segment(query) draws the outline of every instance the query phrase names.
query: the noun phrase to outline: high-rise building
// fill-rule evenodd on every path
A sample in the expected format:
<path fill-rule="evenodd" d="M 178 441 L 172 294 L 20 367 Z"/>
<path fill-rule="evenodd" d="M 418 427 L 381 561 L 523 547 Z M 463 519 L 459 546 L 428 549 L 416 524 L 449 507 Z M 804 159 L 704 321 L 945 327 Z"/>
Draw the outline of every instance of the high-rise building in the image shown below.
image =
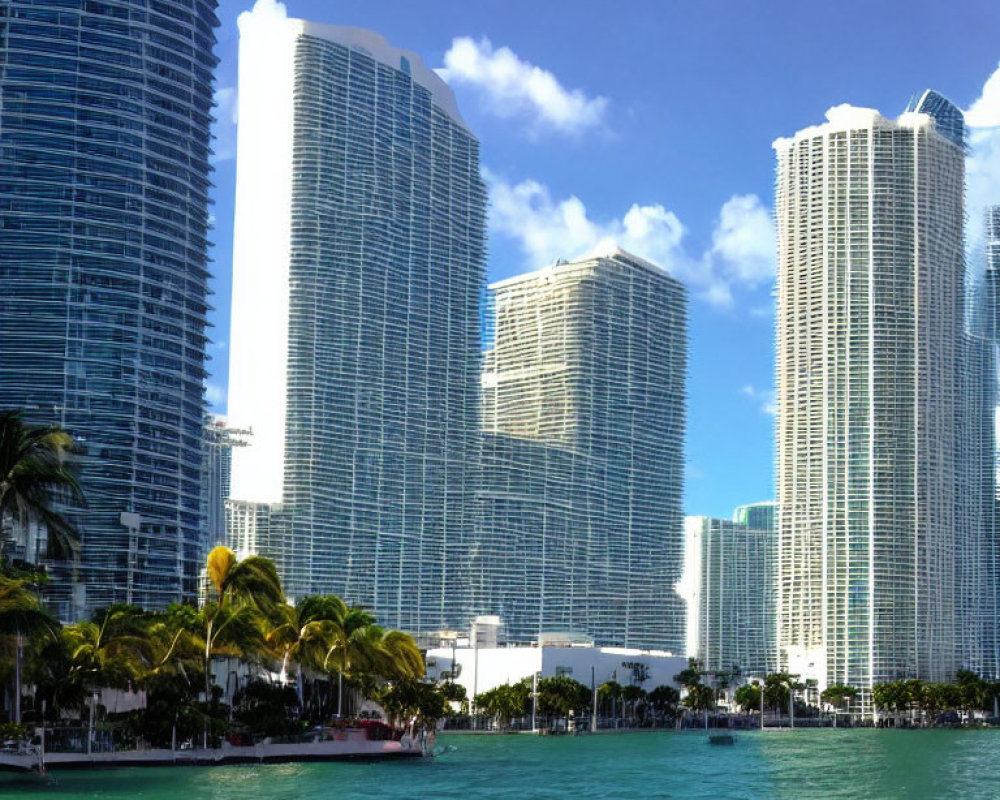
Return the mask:
<path fill-rule="evenodd" d="M 755 503 L 741 505 L 736 507 L 733 514 L 733 521 L 754 529 L 774 531 L 776 522 L 775 518 L 777 506 L 776 501 L 763 501 Z"/>
<path fill-rule="evenodd" d="M 441 628 L 467 619 L 462 599 L 466 581 L 452 581 L 468 537 L 479 421 L 478 404 L 480 365 L 479 300 L 485 277 L 485 188 L 479 174 L 478 143 L 461 120 L 450 89 L 412 53 L 395 48 L 371 31 L 247 15 L 240 17 L 239 117 L 229 402 L 230 421 L 253 429 L 252 445 L 233 453 L 233 500 L 282 504 L 284 540 L 276 558 L 291 596 L 330 591 L 374 611 L 383 624 L 412 631 Z"/>
<path fill-rule="evenodd" d="M 29 422 L 62 425 L 87 449 L 80 466 L 87 508 L 66 510 L 81 535 L 82 549 L 78 565 L 52 565 L 47 598 L 62 619 L 78 617 L 117 601 L 154 607 L 194 597 L 202 548 L 201 473 L 206 326 L 208 198 L 215 0 L 117 0 L 105 3 L 10 0 L 0 7 L 0 115 L 3 121 L 0 168 L 0 407 L 23 409 Z"/>
<path fill-rule="evenodd" d="M 242 559 L 250 555 L 265 553 L 279 563 L 283 560 L 287 536 L 287 527 L 283 523 L 285 518 L 281 504 L 261 503 L 228 499 L 225 503 L 226 521 L 227 527 L 225 544 L 236 553 L 238 559 Z"/>
<path fill-rule="evenodd" d="M 996 413 L 1000 396 L 997 383 L 1000 354 L 1000 213 L 1000 206 L 992 206 L 984 210 L 985 218 L 983 252 L 976 250 L 974 266 L 986 268 L 977 275 L 973 288 L 967 350 L 967 400 L 969 419 L 981 419 L 983 424 L 968 426 L 962 455 L 972 470 L 971 479 L 978 482 L 968 524 L 973 532 L 978 532 L 979 549 L 973 549 L 968 555 L 977 579 L 968 582 L 965 599 L 971 617 L 965 631 L 966 646 L 960 660 L 983 675 L 1000 676 L 1000 639 L 997 628 L 997 620 L 1000 613 L 1000 541 L 1000 510 L 998 506 Z M 978 213 L 980 209 L 970 209 L 970 215 Z"/>
<path fill-rule="evenodd" d="M 716 673 L 731 673 L 762 676 L 778 670 L 775 603 L 777 546 L 773 526 L 756 527 L 744 521 L 718 519 L 702 516 L 688 516 L 685 520 L 685 574 L 682 585 L 687 603 L 687 654 L 697 658 L 705 671 Z M 773 509 L 772 503 L 738 507 L 733 517 L 746 516 L 742 511 Z M 767 521 L 751 514 L 755 522 Z"/>
<path fill-rule="evenodd" d="M 493 341 L 483 378 L 483 445 L 475 543 L 472 553 L 474 604 L 478 612 L 500 615 L 510 642 L 535 641 L 542 632 L 567 631 L 589 635 L 602 644 L 662 648 L 680 654 L 684 647 L 684 610 L 674 586 L 682 570 L 683 518 L 681 507 L 685 418 L 686 298 L 685 288 L 656 265 L 617 250 L 523 274 L 491 285 L 494 312 Z"/>
<path fill-rule="evenodd" d="M 782 665 L 824 686 L 841 682 L 869 690 L 876 683 L 906 678 L 948 681 L 979 642 L 961 641 L 970 619 L 964 592 L 981 595 L 980 576 L 967 564 L 982 543 L 982 530 L 968 523 L 980 484 L 962 451 L 965 436 L 978 439 L 965 397 L 968 383 L 964 318 L 964 126 L 959 109 L 929 90 L 894 122 L 869 109 L 841 105 L 827 112 L 827 122 L 777 141 L 776 219 L 778 224 L 777 351 L 778 615 Z"/>
<path fill-rule="evenodd" d="M 213 414 L 206 422 L 204 429 L 203 486 L 203 515 L 205 522 L 205 545 L 209 547 L 227 542 L 227 525 L 225 504 L 231 493 L 232 453 L 234 447 L 246 447 L 253 432 L 229 427 L 223 417 Z"/>

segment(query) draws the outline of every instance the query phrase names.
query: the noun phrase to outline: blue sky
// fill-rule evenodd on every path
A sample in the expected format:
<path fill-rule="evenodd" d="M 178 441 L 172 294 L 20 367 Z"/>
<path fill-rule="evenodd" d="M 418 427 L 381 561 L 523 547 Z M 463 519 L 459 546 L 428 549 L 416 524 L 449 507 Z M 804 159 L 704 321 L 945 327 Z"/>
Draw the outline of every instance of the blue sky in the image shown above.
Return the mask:
<path fill-rule="evenodd" d="M 977 219 L 980 204 L 1000 200 L 1000 3 L 995 0 L 842 0 L 838 3 L 726 0 L 619 0 L 615 3 L 590 0 L 415 2 L 411 0 L 284 0 L 288 16 L 377 30 L 396 46 L 415 51 L 429 67 L 444 69 L 466 123 L 478 137 L 491 200 L 488 273 L 491 282 L 544 264 L 555 257 L 576 257 L 601 240 L 616 239 L 627 249 L 662 264 L 690 287 L 689 409 L 685 513 L 730 516 L 733 506 L 773 496 L 773 234 L 770 220 L 773 180 L 772 140 L 821 121 L 827 108 L 842 103 L 872 107 L 893 118 L 923 88 L 935 88 L 972 113 L 973 147 L 970 156 L 970 214 Z M 219 9 L 215 183 L 213 338 L 209 399 L 216 411 L 225 412 L 235 150 L 238 15 L 253 8 L 253 0 L 221 0 Z M 262 0 L 256 13 L 281 13 L 274 0 Z"/>

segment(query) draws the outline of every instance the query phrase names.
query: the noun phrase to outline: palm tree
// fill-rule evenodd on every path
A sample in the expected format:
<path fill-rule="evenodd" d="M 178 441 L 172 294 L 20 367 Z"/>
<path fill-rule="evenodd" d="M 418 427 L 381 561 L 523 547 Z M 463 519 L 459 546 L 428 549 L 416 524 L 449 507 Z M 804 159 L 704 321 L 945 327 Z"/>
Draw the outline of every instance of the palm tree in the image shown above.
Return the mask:
<path fill-rule="evenodd" d="M 47 533 L 46 558 L 73 558 L 79 549 L 76 530 L 58 513 L 51 509 L 51 491 L 56 488 L 66 491 L 74 501 L 83 504 L 83 495 L 70 456 L 80 450 L 70 433 L 56 427 L 37 427 L 25 425 L 19 411 L 0 411 L 0 523 L 13 525 L 16 532 L 33 521 L 43 523 Z"/>
<path fill-rule="evenodd" d="M 649 702 L 653 709 L 661 715 L 673 717 L 680 699 L 680 695 L 677 689 L 669 685 L 660 685 L 649 692 L 648 698 Z"/>
<path fill-rule="evenodd" d="M 329 646 L 323 662 L 323 669 L 328 672 L 336 672 L 338 676 L 338 690 L 337 717 L 341 716 L 343 709 L 343 679 L 355 677 L 353 671 L 356 666 L 363 672 L 363 667 L 370 666 L 374 658 L 371 652 L 374 639 L 381 638 L 382 630 L 369 630 L 376 628 L 373 616 L 361 607 L 348 607 L 344 604 L 342 612 L 338 618 L 331 620 Z"/>
<path fill-rule="evenodd" d="M 37 594 L 22 580 L 8 578 L 0 576 L 0 635 L 14 636 L 15 662 L 13 722 L 21 723 L 21 676 L 22 638 L 25 634 L 34 635 L 54 634 L 59 628 L 59 624 L 43 606 Z"/>
<path fill-rule="evenodd" d="M 255 555 L 239 560 L 231 549 L 218 545 L 207 555 L 206 570 L 218 600 L 206 604 L 200 615 L 204 633 L 204 673 L 206 710 L 211 699 L 211 661 L 214 655 L 244 655 L 262 650 L 265 642 L 262 619 L 278 622 L 285 597 L 274 563 L 269 559 Z M 207 747 L 207 727 L 205 727 L 203 744 Z"/>
<path fill-rule="evenodd" d="M 297 669 L 297 694 L 300 711 L 303 705 L 303 669 L 321 671 L 333 638 L 335 623 L 345 615 L 346 606 L 341 598 L 334 595 L 312 595 L 304 598 L 295 605 L 282 607 L 282 621 L 275 625 L 267 635 L 267 642 L 275 648 L 282 662 L 282 671 L 286 673 L 290 663 L 295 662 Z"/>
<path fill-rule="evenodd" d="M 611 713 L 613 726 L 617 729 L 617 702 L 621 699 L 623 690 L 621 685 L 615 680 L 610 680 L 598 686 L 598 698 L 606 704 L 609 699 L 611 702 Z"/>
<path fill-rule="evenodd" d="M 704 684 L 697 683 L 689 685 L 683 703 L 687 708 L 696 713 L 699 711 L 703 712 L 704 718 L 704 726 L 708 729 L 708 712 L 714 710 L 716 706 L 715 692 L 712 688 Z"/>
<path fill-rule="evenodd" d="M 639 702 L 647 698 L 648 693 L 639 686 L 633 685 L 623 687 L 622 696 L 624 702 L 629 704 L 631 719 L 631 725 L 635 726 L 637 718 L 637 706 Z"/>
<path fill-rule="evenodd" d="M 116 606 L 95 614 L 95 621 L 84 621 L 72 624 L 63 629 L 63 635 L 69 646 L 73 670 L 89 689 L 104 686 L 125 689 L 140 684 L 154 663 L 153 648 L 142 621 L 142 611 L 131 607 Z"/>
<path fill-rule="evenodd" d="M 422 679 L 426 671 L 423 657 L 412 636 L 403 632 L 391 629 L 383 631 L 381 639 L 377 644 L 378 649 L 382 656 L 379 672 L 380 676 L 389 680 L 398 679 Z"/>

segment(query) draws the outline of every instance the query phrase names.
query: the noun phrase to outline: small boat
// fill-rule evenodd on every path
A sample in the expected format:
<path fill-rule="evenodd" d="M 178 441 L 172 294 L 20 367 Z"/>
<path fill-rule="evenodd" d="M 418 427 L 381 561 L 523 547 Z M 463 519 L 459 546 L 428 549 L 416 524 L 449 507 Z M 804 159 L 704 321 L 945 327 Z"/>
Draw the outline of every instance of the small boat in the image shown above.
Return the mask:
<path fill-rule="evenodd" d="M 710 744 L 715 745 L 735 745 L 735 735 L 728 733 L 719 733 L 715 734 L 710 734 L 708 738 Z"/>

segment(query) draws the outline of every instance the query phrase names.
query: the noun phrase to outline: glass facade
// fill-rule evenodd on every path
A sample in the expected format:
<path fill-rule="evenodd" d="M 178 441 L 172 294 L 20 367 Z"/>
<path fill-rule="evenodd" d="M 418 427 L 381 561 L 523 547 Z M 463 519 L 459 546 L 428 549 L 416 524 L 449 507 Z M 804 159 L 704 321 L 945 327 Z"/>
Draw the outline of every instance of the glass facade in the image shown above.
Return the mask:
<path fill-rule="evenodd" d="M 68 511 L 83 537 L 76 582 L 68 565 L 53 565 L 54 581 L 45 589 L 60 617 L 69 619 L 117 601 L 156 607 L 197 596 L 196 578 L 202 551 L 201 481 L 207 261 L 209 151 L 216 17 L 214 0 L 9 0 L 0 3 L 0 118 L 0 407 L 22 408 L 33 423 L 55 423 L 69 429 L 86 448 L 80 471 L 88 508 Z"/>
<path fill-rule="evenodd" d="M 683 533 L 682 497 L 687 331 L 685 288 L 658 267 L 619 251 L 612 254 L 542 269 L 492 285 L 493 347 L 487 353 L 483 384 L 483 444 L 472 563 L 473 602 L 478 613 L 500 614 L 509 642 L 531 642 L 544 632 L 569 631 L 588 635 L 600 644 L 663 649 L 682 654 L 684 647 L 683 601 L 673 590 L 682 569 Z"/>
<path fill-rule="evenodd" d="M 775 531 L 776 502 L 772 500 L 738 506 L 734 511 L 733 521 L 754 529 Z"/>
<path fill-rule="evenodd" d="M 685 519 L 688 554 L 687 566 L 695 571 L 688 599 L 688 615 L 690 654 L 697 657 L 705 671 L 762 676 L 778 669 L 775 600 L 777 543 L 772 526 L 758 527 L 742 522 L 694 516 Z M 743 509 L 773 509 L 773 503 L 737 508 L 737 514 Z"/>
<path fill-rule="evenodd" d="M 255 164 L 238 151 L 237 234 L 246 246 L 236 263 L 233 315 L 260 329 L 265 337 L 284 337 L 286 350 L 272 370 L 261 366 L 262 344 L 233 340 L 248 358 L 235 353 L 230 384 L 230 417 L 255 428 L 252 445 L 234 456 L 234 494 L 255 501 L 249 482 L 259 438 L 268 441 L 270 424 L 280 428 L 281 496 L 288 533 L 276 556 L 291 596 L 331 591 L 372 610 L 384 625 L 411 631 L 439 629 L 465 620 L 467 581 L 457 579 L 459 556 L 467 545 L 478 436 L 478 387 L 481 363 L 479 302 L 485 276 L 485 188 L 479 174 L 478 143 L 457 116 L 448 88 L 413 55 L 396 49 L 371 32 L 286 20 L 285 31 L 242 29 L 241 56 L 274 57 L 267 37 L 291 35 L 277 70 L 287 69 L 291 101 L 287 149 L 270 157 L 289 184 L 288 205 L 273 212 L 279 225 L 287 225 L 287 247 L 278 260 L 251 270 L 254 237 L 271 234 L 243 225 L 241 192 Z M 286 263 L 287 277 L 277 289 L 287 300 L 261 296 L 262 316 L 240 301 L 241 284 L 260 281 Z M 284 415 L 270 421 L 268 407 L 252 418 L 247 397 L 283 381 Z"/>
<path fill-rule="evenodd" d="M 825 684 L 845 683 L 868 690 L 875 683 L 905 678 L 947 681 L 960 666 L 983 666 L 982 616 L 993 614 L 979 602 L 993 591 L 984 565 L 993 537 L 980 518 L 982 419 L 972 385 L 983 378 L 964 326 L 964 152 L 954 106 L 930 91 L 895 122 L 871 110 L 842 106 L 830 110 L 827 123 L 778 141 L 776 212 L 779 233 L 777 343 L 778 616 L 782 665 Z"/>
<path fill-rule="evenodd" d="M 227 426 L 225 418 L 213 414 L 206 421 L 204 429 L 203 492 L 203 515 L 205 522 L 205 542 L 207 548 L 227 542 L 227 528 L 225 503 L 231 494 L 232 452 L 234 447 L 243 447 L 248 445 L 252 431 L 237 429 Z"/>

